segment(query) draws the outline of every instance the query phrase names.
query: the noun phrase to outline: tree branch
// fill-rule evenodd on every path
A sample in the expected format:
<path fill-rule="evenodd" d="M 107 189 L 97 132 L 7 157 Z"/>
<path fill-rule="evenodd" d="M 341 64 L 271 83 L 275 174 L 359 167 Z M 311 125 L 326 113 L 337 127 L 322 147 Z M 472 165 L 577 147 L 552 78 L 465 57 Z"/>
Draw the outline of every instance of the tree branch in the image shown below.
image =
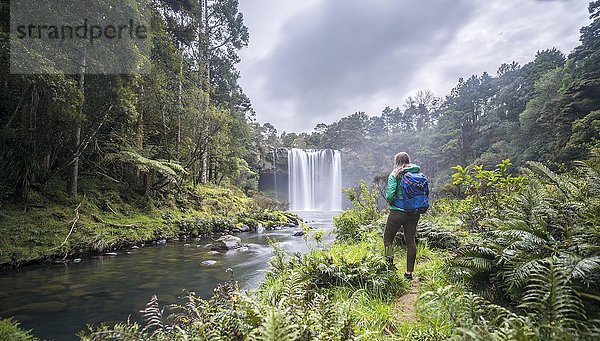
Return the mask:
<path fill-rule="evenodd" d="M 76 224 L 80 218 L 79 211 L 79 209 L 83 202 L 83 199 L 75 209 L 75 217 L 72 221 L 72 223 L 70 231 L 63 242 L 61 244 L 59 247 L 60 247 L 64 246 L 69 238 L 73 232 L 76 225 Z"/>

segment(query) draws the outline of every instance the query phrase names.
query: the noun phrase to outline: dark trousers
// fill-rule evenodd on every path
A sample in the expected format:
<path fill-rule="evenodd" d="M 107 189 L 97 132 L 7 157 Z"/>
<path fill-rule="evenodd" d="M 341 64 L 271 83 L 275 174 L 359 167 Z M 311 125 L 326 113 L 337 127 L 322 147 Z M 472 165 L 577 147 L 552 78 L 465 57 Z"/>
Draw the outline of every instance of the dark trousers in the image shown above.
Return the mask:
<path fill-rule="evenodd" d="M 402 227 L 404 232 L 404 237 L 407 247 L 407 272 L 413 272 L 416 256 L 416 243 L 415 239 L 417 228 L 417 226 L 420 216 L 419 214 L 408 213 L 400 211 L 390 210 L 387 220 L 383 238 L 384 240 L 384 245 L 387 258 L 392 256 L 391 251 L 394 239 L 399 229 Z"/>

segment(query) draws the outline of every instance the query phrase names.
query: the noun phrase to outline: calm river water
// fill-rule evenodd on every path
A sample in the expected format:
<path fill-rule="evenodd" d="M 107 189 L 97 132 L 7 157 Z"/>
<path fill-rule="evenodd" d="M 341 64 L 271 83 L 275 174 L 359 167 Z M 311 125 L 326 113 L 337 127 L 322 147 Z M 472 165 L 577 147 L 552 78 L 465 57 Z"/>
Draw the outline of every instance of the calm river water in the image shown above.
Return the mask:
<path fill-rule="evenodd" d="M 131 315 L 132 319 L 139 319 L 139 312 L 154 293 L 158 296 L 161 305 L 176 303 L 185 290 L 194 291 L 207 299 L 217 284 L 230 278 L 225 269 L 232 268 L 242 289 L 249 290 L 257 287 L 272 255 L 272 251 L 267 238 L 278 241 L 284 249 L 294 252 L 306 252 L 308 248 L 303 238 L 292 236 L 299 228 L 286 228 L 279 230 L 236 234 L 249 247 L 217 254 L 210 253 L 211 238 L 184 243 L 174 242 L 166 245 L 119 251 L 117 256 L 106 256 L 63 265 L 30 266 L 17 271 L 0 273 L 0 317 L 15 317 L 25 329 L 32 329 L 35 335 L 44 339 L 74 340 L 78 331 L 86 329 L 86 324 L 104 322 L 112 323 L 125 320 Z M 312 228 L 332 230 L 332 216 L 339 212 L 297 212 Z M 213 266 L 202 265 L 203 261 L 217 261 Z M 328 244 L 334 237 L 328 234 L 325 239 Z"/>

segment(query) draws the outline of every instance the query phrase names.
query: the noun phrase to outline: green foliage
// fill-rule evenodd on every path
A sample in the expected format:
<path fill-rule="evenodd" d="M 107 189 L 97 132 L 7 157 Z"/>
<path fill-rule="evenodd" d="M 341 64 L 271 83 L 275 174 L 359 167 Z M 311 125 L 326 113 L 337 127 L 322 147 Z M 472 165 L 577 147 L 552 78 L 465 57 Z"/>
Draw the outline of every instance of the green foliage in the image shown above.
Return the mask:
<path fill-rule="evenodd" d="M 595 156 L 591 161 L 578 163 L 578 169 L 566 174 L 556 174 L 540 163 L 529 163 L 529 168 L 523 171 L 529 183 L 518 191 L 510 193 L 504 205 L 481 222 L 483 232 L 477 235 L 473 243 L 460 249 L 450 263 L 455 278 L 468 284 L 468 288 L 479 293 L 488 300 L 513 311 L 515 315 L 499 320 L 483 316 L 484 324 L 464 329 L 464 335 L 476 339 L 506 335 L 512 337 L 523 336 L 544 339 L 587 339 L 597 331 L 598 325 L 593 319 L 599 316 L 596 298 L 600 292 L 600 288 L 597 284 L 600 274 L 600 250 L 597 246 L 600 237 L 598 211 L 599 193 L 592 184 L 598 180 L 598 160 Z M 487 302 L 482 309 L 490 311 Z"/>
<path fill-rule="evenodd" d="M 292 340 L 296 340 L 299 336 L 298 325 L 289 322 L 286 317 L 289 316 L 289 309 L 279 309 L 275 307 L 271 307 L 266 312 L 260 325 L 251 336 L 252 339 L 264 341 Z"/>
<path fill-rule="evenodd" d="M 586 326 L 582 322 L 586 320 L 586 316 L 583 305 L 580 299 L 569 284 L 571 273 L 563 266 L 554 260 L 542 263 L 532 270 L 525 293 L 519 308 L 526 310 L 529 316 L 536 320 L 540 323 L 542 331 L 550 336 L 552 335 L 552 329 L 562 329 L 565 333 L 573 334 L 578 329 L 579 325 Z"/>
<path fill-rule="evenodd" d="M 187 186 L 180 192 L 156 192 L 149 194 L 137 193 L 121 194 L 117 183 L 84 180 L 80 184 L 84 198 L 72 199 L 54 185 L 62 187 L 59 182 L 53 182 L 48 190 L 49 195 L 37 197 L 31 207 L 24 207 L 18 204 L 4 204 L 0 218 L 0 267 L 15 267 L 27 262 L 41 262 L 58 258 L 71 257 L 144 243 L 161 238 L 177 238 L 180 234 L 195 235 L 216 233 L 226 231 L 234 232 L 243 227 L 255 228 L 260 224 L 265 227 L 298 225 L 299 217 L 291 212 L 259 210 L 254 202 L 238 189 L 219 186 Z M 79 204 L 79 219 L 75 222 L 76 214 L 75 209 Z M 73 232 L 66 238 L 73 226 Z"/>
<path fill-rule="evenodd" d="M 482 166 L 474 166 L 472 170 L 468 166 L 463 168 L 460 164 L 452 168 L 456 171 L 452 176 L 453 184 L 456 188 L 455 192 L 460 193 L 463 199 L 461 212 L 463 219 L 471 229 L 478 229 L 482 220 L 498 213 L 505 205 L 509 205 L 513 194 L 517 193 L 525 186 L 525 178 L 522 176 L 514 176 L 508 172 L 512 164 L 509 160 L 504 160 L 492 170 L 487 170 Z"/>
<path fill-rule="evenodd" d="M 343 241 L 358 241 L 362 239 L 365 233 L 372 229 L 371 223 L 381 217 L 377 201 L 378 191 L 376 188 L 369 189 L 363 180 L 358 188 L 343 189 L 348 198 L 353 203 L 353 208 L 345 211 L 333 219 L 335 227 L 334 232 L 336 236 L 336 240 Z"/>
<path fill-rule="evenodd" d="M 194 218 L 181 220 L 178 221 L 179 231 L 194 235 L 203 234 L 209 234 L 226 231 L 232 232 L 241 227 L 246 226 L 254 230 L 260 225 L 266 228 L 278 227 L 292 225 L 296 225 L 299 221 L 299 217 L 291 212 L 265 210 L 247 210 L 225 216 L 220 215 L 196 216 Z"/>
<path fill-rule="evenodd" d="M 0 319 L 0 339 L 7 341 L 35 341 L 40 339 L 33 336 L 30 331 L 26 331 L 20 328 L 19 323 L 11 319 Z"/>
<path fill-rule="evenodd" d="M 569 272 L 558 263 L 550 261 L 532 269 L 527 292 L 523 299 L 523 303 L 514 311 L 493 303 L 476 294 L 462 291 L 457 287 L 451 285 L 438 287 L 435 291 L 427 291 L 421 296 L 420 307 L 425 314 L 430 314 L 430 318 L 440 318 L 460 327 L 455 339 L 479 340 L 522 339 L 547 340 L 568 340 L 593 339 L 598 331 L 598 321 L 587 320 L 581 299 L 572 289 L 569 284 Z"/>
<path fill-rule="evenodd" d="M 135 1 L 126 1 L 124 6 L 131 8 L 135 16 L 149 24 L 149 51 L 145 55 L 134 46 L 126 46 L 122 52 L 130 55 L 129 61 L 138 66 L 146 62 L 151 72 L 143 75 L 111 74 L 67 75 L 55 70 L 51 61 L 32 50 L 24 61 L 43 66 L 48 72 L 37 75 L 9 74 L 9 59 L 0 59 L 3 80 L 0 101 L 2 129 L 0 133 L 0 197 L 27 202 L 35 192 L 42 192 L 51 181 L 64 180 L 65 171 L 76 164 L 79 172 L 68 172 L 68 180 L 77 189 L 79 180 L 96 177 L 122 184 L 123 193 L 151 189 L 161 191 L 175 183 L 179 190 L 183 182 L 194 184 L 235 184 L 246 190 L 257 189 L 258 163 L 255 159 L 256 149 L 254 138 L 258 133 L 252 125 L 249 100 L 238 85 L 239 74 L 234 68 L 239 61 L 238 52 L 247 45 L 249 37 L 236 1 L 215 1 L 203 6 L 201 0 L 183 1 L 159 0 L 148 2 L 148 8 Z M 8 56 L 10 35 L 2 34 L 0 47 L 3 56 Z M 108 3 L 102 1 L 95 5 L 95 15 L 106 12 Z M 200 31 L 195 24 L 198 19 L 206 23 Z M 57 51 L 61 53 L 77 53 L 77 51 Z M 89 58 L 90 66 L 96 62 Z M 48 8 L 50 14 L 56 9 Z"/>
<path fill-rule="evenodd" d="M 423 245 L 427 245 L 433 248 L 442 249 L 453 249 L 459 246 L 460 240 L 456 231 L 449 229 L 445 229 L 432 223 L 422 222 L 417 226 L 417 246 Z M 403 232 L 402 234 L 402 238 L 398 238 L 401 233 L 398 232 L 397 239 L 403 239 Z"/>

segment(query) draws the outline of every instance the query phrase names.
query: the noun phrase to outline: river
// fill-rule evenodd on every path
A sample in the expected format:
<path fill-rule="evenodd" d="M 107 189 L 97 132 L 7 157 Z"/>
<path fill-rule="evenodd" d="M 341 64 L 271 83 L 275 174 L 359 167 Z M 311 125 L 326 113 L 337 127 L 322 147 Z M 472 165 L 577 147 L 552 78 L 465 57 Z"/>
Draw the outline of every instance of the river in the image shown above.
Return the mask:
<path fill-rule="evenodd" d="M 164 245 L 117 251 L 117 256 L 103 256 L 64 265 L 46 265 L 28 266 L 16 271 L 0 273 L 0 317 L 15 317 L 24 329 L 33 329 L 33 334 L 43 339 L 76 340 L 76 332 L 86 329 L 86 324 L 111 323 L 127 320 L 130 315 L 133 320 L 139 320 L 139 310 L 143 308 L 152 295 L 156 294 L 161 305 L 176 303 L 185 290 L 194 291 L 207 299 L 216 285 L 230 278 L 225 269 L 231 268 L 242 290 L 250 290 L 257 287 L 272 255 L 272 248 L 269 244 L 269 239 L 276 241 L 285 249 L 292 252 L 306 252 L 309 246 L 316 246 L 310 240 L 306 243 L 302 237 L 292 236 L 299 228 L 284 228 L 280 230 L 271 230 L 237 234 L 248 247 L 223 253 L 211 253 L 209 245 L 213 241 L 209 238 L 197 241 L 171 242 Z M 332 232 L 332 216 L 339 212 L 305 212 L 297 212 L 311 227 Z M 324 244 L 330 243 L 334 237 L 328 232 Z M 203 261 L 217 261 L 213 266 L 203 265 Z"/>

